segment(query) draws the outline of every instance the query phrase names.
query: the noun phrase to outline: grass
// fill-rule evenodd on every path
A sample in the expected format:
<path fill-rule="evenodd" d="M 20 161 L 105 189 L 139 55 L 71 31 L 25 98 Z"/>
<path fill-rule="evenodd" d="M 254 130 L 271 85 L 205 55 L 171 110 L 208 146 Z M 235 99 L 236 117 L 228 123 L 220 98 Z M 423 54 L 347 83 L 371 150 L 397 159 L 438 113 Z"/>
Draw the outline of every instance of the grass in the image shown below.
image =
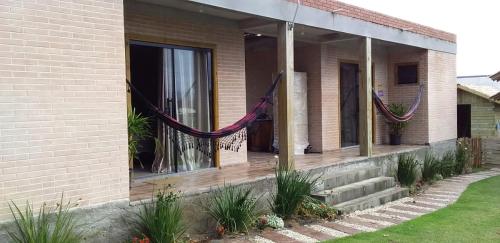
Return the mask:
<path fill-rule="evenodd" d="M 500 242 L 500 176 L 497 176 L 471 184 L 467 190 L 462 195 L 456 203 L 435 212 L 401 224 L 375 232 L 369 233 L 364 233 L 329 242 L 435 242 Z"/>

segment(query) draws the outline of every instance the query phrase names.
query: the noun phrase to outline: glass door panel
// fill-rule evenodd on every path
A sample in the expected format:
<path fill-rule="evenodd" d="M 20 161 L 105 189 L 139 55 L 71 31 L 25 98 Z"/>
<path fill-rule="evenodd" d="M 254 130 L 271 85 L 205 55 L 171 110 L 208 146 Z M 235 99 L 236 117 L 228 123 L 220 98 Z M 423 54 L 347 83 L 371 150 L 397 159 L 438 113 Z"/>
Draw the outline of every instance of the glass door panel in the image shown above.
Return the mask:
<path fill-rule="evenodd" d="M 212 99 L 211 56 L 211 50 L 205 49 L 181 48 L 169 47 L 163 49 L 163 81 L 160 90 L 160 103 L 163 109 L 180 122 L 190 127 L 205 131 L 209 131 L 213 130 Z M 188 149 L 181 153 L 176 148 L 176 141 L 179 137 L 176 131 L 162 124 L 159 128 L 159 132 L 158 136 L 163 144 L 164 154 L 161 172 L 177 172 L 190 171 L 213 166 L 213 158 L 207 156 L 195 149 Z"/>

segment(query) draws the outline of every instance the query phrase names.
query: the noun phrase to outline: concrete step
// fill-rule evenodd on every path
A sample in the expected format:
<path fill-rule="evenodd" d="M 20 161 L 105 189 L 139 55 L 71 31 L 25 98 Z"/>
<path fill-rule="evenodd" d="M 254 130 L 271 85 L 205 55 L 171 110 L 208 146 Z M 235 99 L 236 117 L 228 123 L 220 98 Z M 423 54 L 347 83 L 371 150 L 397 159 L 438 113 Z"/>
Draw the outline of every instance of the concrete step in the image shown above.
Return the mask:
<path fill-rule="evenodd" d="M 396 184 L 394 177 L 376 177 L 346 185 L 327 190 L 325 190 L 312 194 L 312 196 L 322 201 L 329 205 L 337 204 L 358 198 L 394 187 Z"/>
<path fill-rule="evenodd" d="M 364 169 L 347 171 L 342 173 L 338 173 L 332 176 L 328 177 L 322 178 L 323 184 L 317 189 L 322 190 L 326 190 L 354 183 L 372 178 L 382 176 L 382 172 L 381 168 L 377 167 L 369 167 Z"/>
<path fill-rule="evenodd" d="M 386 203 L 400 199 L 408 196 L 409 192 L 408 188 L 394 187 L 389 189 L 388 189 L 372 194 L 334 205 L 334 207 L 343 213 L 347 213 L 360 210 L 371 208 L 382 205 Z"/>

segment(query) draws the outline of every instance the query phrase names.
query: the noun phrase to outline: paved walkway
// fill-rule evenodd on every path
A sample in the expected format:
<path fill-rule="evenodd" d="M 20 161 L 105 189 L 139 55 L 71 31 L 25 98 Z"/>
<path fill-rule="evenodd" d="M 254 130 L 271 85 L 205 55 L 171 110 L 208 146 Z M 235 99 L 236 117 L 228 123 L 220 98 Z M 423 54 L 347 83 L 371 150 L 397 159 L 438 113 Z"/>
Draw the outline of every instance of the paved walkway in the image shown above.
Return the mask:
<path fill-rule="evenodd" d="M 279 242 L 315 242 L 352 235 L 357 233 L 374 231 L 406 221 L 437 210 L 455 202 L 470 183 L 500 174 L 500 169 L 494 168 L 492 170 L 458 176 L 442 180 L 437 182 L 431 186 L 424 192 L 416 196 L 404 198 L 375 208 L 355 212 L 348 215 L 343 219 L 330 222 L 325 222 L 273 231 L 265 231 L 253 239 L 254 242 L 262 242 L 266 243 Z"/>

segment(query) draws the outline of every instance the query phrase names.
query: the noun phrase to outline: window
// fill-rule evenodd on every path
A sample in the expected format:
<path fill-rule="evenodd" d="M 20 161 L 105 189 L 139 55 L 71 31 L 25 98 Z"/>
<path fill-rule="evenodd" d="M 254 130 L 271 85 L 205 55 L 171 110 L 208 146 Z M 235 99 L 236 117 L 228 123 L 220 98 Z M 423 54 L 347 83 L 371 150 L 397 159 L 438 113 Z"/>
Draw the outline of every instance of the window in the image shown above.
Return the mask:
<path fill-rule="evenodd" d="M 396 65 L 396 69 L 397 83 L 400 84 L 414 84 L 418 83 L 418 64 L 414 63 L 409 63 L 411 64 L 398 64 Z"/>

